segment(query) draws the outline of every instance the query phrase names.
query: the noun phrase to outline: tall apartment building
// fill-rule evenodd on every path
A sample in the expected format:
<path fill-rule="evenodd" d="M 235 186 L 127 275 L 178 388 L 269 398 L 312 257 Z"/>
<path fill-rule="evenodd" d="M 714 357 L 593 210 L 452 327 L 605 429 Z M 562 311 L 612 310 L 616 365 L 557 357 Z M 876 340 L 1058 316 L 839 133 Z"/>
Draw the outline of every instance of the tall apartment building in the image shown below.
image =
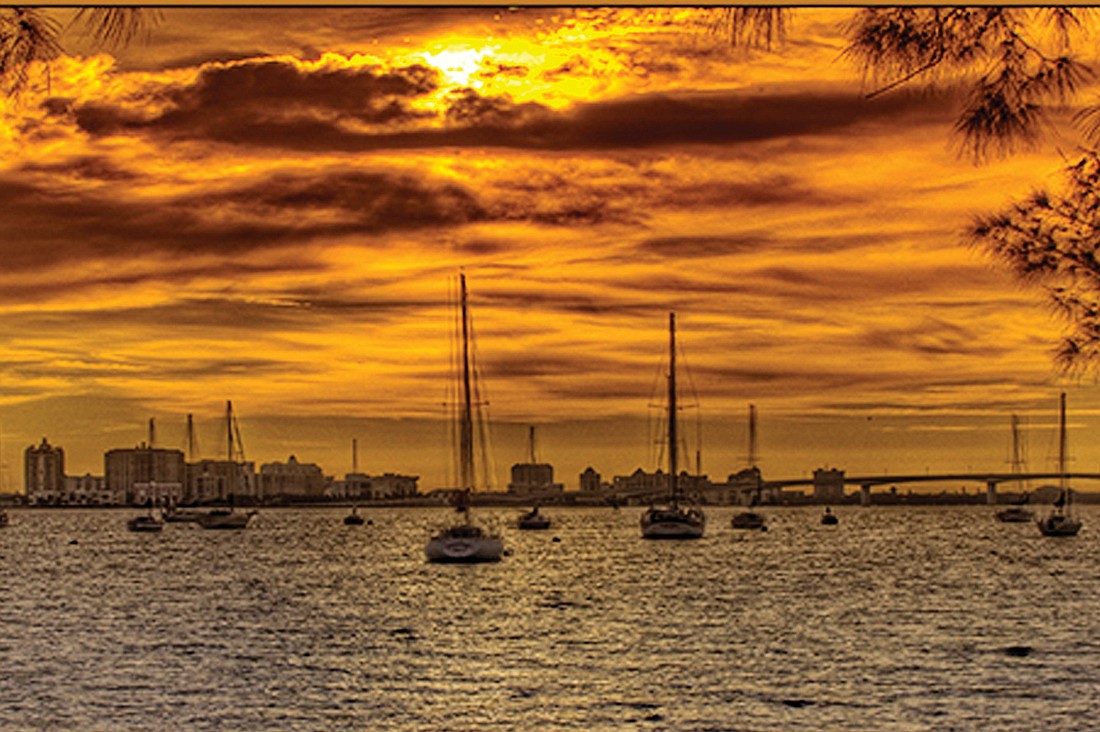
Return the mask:
<path fill-rule="evenodd" d="M 181 500 L 185 476 L 183 451 L 176 449 L 153 448 L 143 443 L 131 449 L 114 449 L 104 453 L 106 489 L 111 495 L 121 497 L 123 503 L 140 504 L 151 498 L 160 501 L 172 500 L 177 502 Z"/>
<path fill-rule="evenodd" d="M 61 502 L 65 486 L 64 465 L 64 452 L 62 448 L 50 445 L 44 436 L 41 444 L 28 446 L 24 455 L 24 489 L 28 502 L 32 504 L 55 504 Z"/>

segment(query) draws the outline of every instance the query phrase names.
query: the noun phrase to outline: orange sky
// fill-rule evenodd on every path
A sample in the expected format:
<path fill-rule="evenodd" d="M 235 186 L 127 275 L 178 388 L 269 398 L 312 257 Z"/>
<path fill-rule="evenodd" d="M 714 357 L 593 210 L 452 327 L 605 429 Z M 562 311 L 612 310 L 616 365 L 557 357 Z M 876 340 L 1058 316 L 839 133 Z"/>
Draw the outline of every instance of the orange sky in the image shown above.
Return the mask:
<path fill-rule="evenodd" d="M 744 465 L 747 404 L 759 410 L 761 464 L 767 477 L 796 477 L 829 463 L 852 473 L 1006 468 L 1010 413 L 1030 418 L 1032 468 L 1048 469 L 1058 390 L 1069 386 L 1075 469 L 1099 470 L 1089 435 L 1100 406 L 1094 384 L 1067 383 L 1051 367 L 1059 331 L 1039 290 L 1023 288 L 961 239 L 968 222 L 1040 187 L 1056 187 L 1077 140 L 1067 125 L 1035 151 L 979 167 L 959 158 L 952 143 L 953 97 L 904 92 L 865 100 L 857 71 L 842 58 L 844 9 L 795 10 L 788 41 L 771 52 L 733 53 L 692 13 L 672 9 L 168 9 L 147 42 L 107 52 L 71 31 L 46 89 L 0 104 L 0 349 L 0 430 L 4 488 L 20 485 L 22 448 L 44 436 L 67 449 L 69 473 L 102 473 L 102 452 L 144 440 L 146 419 L 156 416 L 161 444 L 182 447 L 184 414 L 195 413 L 204 454 L 219 455 L 217 421 L 228 398 L 238 407 L 248 459 L 316 461 L 331 475 L 350 470 L 350 439 L 358 437 L 363 469 L 421 474 L 424 490 L 446 483 L 446 430 L 440 427 L 449 360 L 449 292 L 460 267 L 468 276 L 502 484 L 507 466 L 523 458 L 526 424 L 540 424 L 540 452 L 570 489 L 588 464 L 608 476 L 656 466 L 645 424 L 674 309 L 699 409 L 685 414 L 691 436 L 701 424 L 703 470 L 718 479 Z"/>

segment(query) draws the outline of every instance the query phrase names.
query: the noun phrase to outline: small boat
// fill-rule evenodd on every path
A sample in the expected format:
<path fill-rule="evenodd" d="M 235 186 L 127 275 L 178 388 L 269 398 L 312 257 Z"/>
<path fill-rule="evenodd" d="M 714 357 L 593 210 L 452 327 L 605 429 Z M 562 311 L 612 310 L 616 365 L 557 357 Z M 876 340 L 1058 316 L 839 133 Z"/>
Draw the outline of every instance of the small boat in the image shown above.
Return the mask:
<path fill-rule="evenodd" d="M 130 518 L 127 522 L 127 526 L 128 530 L 136 532 L 158 532 L 163 529 L 164 523 L 150 514 L 145 515 L 141 515 Z"/>
<path fill-rule="evenodd" d="M 669 313 L 669 367 L 667 408 L 669 469 L 669 498 L 664 506 L 651 506 L 641 515 L 640 522 L 643 539 L 700 539 L 704 534 L 706 521 L 704 512 L 696 506 L 681 505 L 683 495 L 678 483 L 677 456 L 678 452 L 677 423 L 676 353 L 675 330 L 675 313 Z"/>
<path fill-rule="evenodd" d="M 425 548 L 425 553 L 428 560 L 437 563 L 475 563 L 500 561 L 503 553 L 503 543 L 500 537 L 489 534 L 479 526 L 471 524 L 460 524 L 443 529 L 430 539 Z"/>
<path fill-rule="evenodd" d="M 733 516 L 731 524 L 734 529 L 766 530 L 766 518 L 763 514 L 750 510 L 737 513 Z"/>
<path fill-rule="evenodd" d="M 1066 414 L 1066 401 L 1064 391 L 1060 398 L 1059 443 L 1058 471 L 1060 478 L 1060 493 L 1050 514 L 1038 520 L 1037 524 L 1042 535 L 1052 537 L 1063 537 L 1074 536 L 1081 530 L 1082 522 L 1072 514 L 1072 490 L 1067 487 L 1065 474 L 1066 432 L 1065 428 Z"/>
<path fill-rule="evenodd" d="M 357 513 L 357 507 L 353 505 L 351 513 L 344 517 L 343 521 L 345 525 L 363 525 L 365 522 L 364 518 Z"/>
<path fill-rule="evenodd" d="M 174 506 L 170 506 L 161 512 L 161 517 L 163 521 L 173 523 L 196 522 L 203 516 L 205 512 L 192 509 L 180 509 Z"/>
<path fill-rule="evenodd" d="M 995 513 L 996 519 L 1001 522 L 1012 523 L 1029 523 L 1035 519 L 1034 512 L 1018 505 L 1014 505 L 1003 509 Z"/>
<path fill-rule="evenodd" d="M 826 507 L 821 519 L 821 523 L 824 525 L 837 525 L 839 521 L 838 517 L 832 513 L 830 508 Z"/>
<path fill-rule="evenodd" d="M 454 496 L 456 511 L 463 515 L 463 522 L 444 528 L 430 538 L 425 546 L 425 556 L 430 563 L 479 563 L 500 561 L 504 552 L 502 538 L 473 523 L 470 508 L 470 492 L 477 482 L 474 455 L 475 435 L 484 433 L 474 429 L 474 395 L 477 391 L 477 370 L 474 365 L 465 276 L 461 273 L 458 306 L 460 340 L 454 344 L 460 349 L 453 363 L 456 368 L 455 377 L 463 398 L 455 417 L 456 433 L 460 436 L 456 467 L 462 487 Z"/>
<path fill-rule="evenodd" d="M 0 527 L 5 527 L 9 525 L 10 521 L 9 515 L 6 510 L 0 508 Z"/>
<path fill-rule="evenodd" d="M 540 513 L 537 505 L 532 510 L 521 515 L 518 521 L 518 528 L 525 530 L 540 530 L 549 529 L 551 522 L 550 518 L 545 515 Z"/>
<path fill-rule="evenodd" d="M 246 528 L 251 519 L 255 515 L 256 511 L 242 512 L 236 512 L 231 509 L 215 509 L 198 516 L 195 520 L 203 529 L 237 530 Z"/>

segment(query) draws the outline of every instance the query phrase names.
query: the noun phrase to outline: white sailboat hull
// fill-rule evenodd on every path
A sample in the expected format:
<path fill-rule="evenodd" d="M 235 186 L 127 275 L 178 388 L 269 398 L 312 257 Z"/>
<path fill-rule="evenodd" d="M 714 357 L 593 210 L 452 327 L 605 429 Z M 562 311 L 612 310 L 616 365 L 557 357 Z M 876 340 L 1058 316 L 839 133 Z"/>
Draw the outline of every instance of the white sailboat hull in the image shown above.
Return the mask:
<path fill-rule="evenodd" d="M 223 513 L 221 512 L 211 512 L 199 516 L 195 521 L 204 529 L 238 530 L 246 528 L 255 512 L 240 513 L 236 512 Z"/>
<path fill-rule="evenodd" d="M 425 548 L 425 554 L 429 562 L 446 563 L 475 563 L 500 561 L 503 553 L 503 541 L 498 537 L 493 536 L 471 537 L 456 537 L 441 535 L 430 538 Z"/>
<path fill-rule="evenodd" d="M 652 539 L 686 539 L 701 538 L 705 530 L 705 518 L 702 512 L 696 509 L 684 509 L 676 507 L 663 509 L 653 508 L 649 509 L 641 516 L 641 526 L 643 538 Z"/>

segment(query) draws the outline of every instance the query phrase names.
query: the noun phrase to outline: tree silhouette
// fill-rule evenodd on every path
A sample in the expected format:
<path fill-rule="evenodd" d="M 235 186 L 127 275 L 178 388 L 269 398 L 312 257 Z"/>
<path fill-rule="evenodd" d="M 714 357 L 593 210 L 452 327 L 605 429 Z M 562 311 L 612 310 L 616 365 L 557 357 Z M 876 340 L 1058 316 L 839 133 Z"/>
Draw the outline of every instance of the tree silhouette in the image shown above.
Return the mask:
<path fill-rule="evenodd" d="M 873 8 L 856 11 L 844 28 L 848 43 L 844 55 L 861 69 L 869 100 L 912 84 L 962 86 L 965 99 L 955 124 L 962 154 L 978 163 L 1034 146 L 1048 129 L 1050 107 L 1069 103 L 1092 71 L 1077 59 L 1082 45 L 1088 43 L 1086 22 L 1093 11 L 1084 8 L 948 7 Z M 996 214 L 978 217 L 965 233 L 968 241 L 1007 266 L 1020 281 L 1045 288 L 1052 307 L 1065 318 L 1066 326 L 1055 362 L 1066 370 L 1100 370 L 1100 137 L 1100 101 L 1092 101 L 1076 118 L 1082 131 L 1081 158 L 1068 167 L 1064 193 L 1038 192 Z M 718 26 L 736 46 L 760 37 L 761 27 L 774 23 L 769 18 L 727 10 L 718 11 L 728 24 Z"/>
<path fill-rule="evenodd" d="M 9 96 L 17 95 L 28 87 L 36 62 L 42 62 L 46 81 L 49 82 L 48 68 L 45 64 L 63 53 L 60 37 L 64 27 L 43 9 L 27 7 L 9 7 L 0 9 L 0 90 Z M 158 23 L 161 17 L 160 10 L 129 7 L 86 7 L 78 10 L 74 16 L 74 22 L 101 44 L 110 47 L 125 45 L 148 31 Z"/>

